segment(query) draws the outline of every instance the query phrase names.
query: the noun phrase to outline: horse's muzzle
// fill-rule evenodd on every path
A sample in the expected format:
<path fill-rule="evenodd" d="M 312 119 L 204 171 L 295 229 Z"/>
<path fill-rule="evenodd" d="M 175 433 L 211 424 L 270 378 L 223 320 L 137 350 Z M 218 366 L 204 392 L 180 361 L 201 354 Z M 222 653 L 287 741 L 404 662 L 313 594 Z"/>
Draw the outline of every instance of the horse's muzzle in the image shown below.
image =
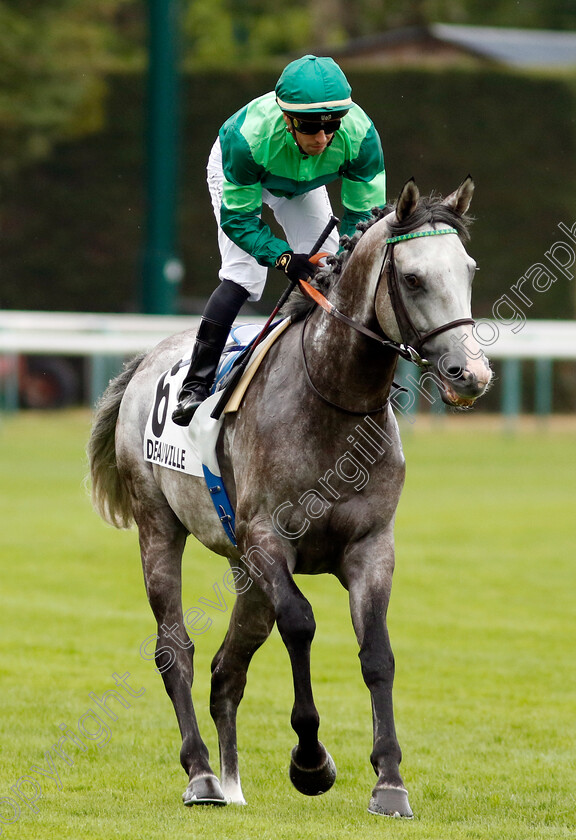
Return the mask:
<path fill-rule="evenodd" d="M 443 402 L 451 406 L 464 408 L 469 407 L 481 396 L 486 392 L 492 377 L 492 372 L 486 359 L 483 354 L 477 359 L 470 359 L 462 353 L 454 352 L 442 357 L 437 367 L 438 372 L 441 382 L 440 391 Z"/>

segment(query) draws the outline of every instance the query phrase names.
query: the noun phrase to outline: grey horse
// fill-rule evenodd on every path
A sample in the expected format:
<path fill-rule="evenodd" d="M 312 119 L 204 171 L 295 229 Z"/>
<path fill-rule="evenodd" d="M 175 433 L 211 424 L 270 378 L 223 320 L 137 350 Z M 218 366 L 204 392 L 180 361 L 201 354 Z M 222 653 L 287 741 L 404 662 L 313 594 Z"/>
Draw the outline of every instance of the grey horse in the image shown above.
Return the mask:
<path fill-rule="evenodd" d="M 409 817 L 413 816 L 399 769 L 401 752 L 395 731 L 392 701 L 394 662 L 386 622 L 394 564 L 394 518 L 404 479 L 404 457 L 390 398 L 398 354 L 421 364 L 449 406 L 470 406 L 488 387 L 492 372 L 474 336 L 470 305 L 475 264 L 464 248 L 473 181 L 469 177 L 447 199 L 421 197 L 412 179 L 403 187 L 395 207 L 379 214 L 346 244 L 342 256 L 323 272 L 326 292 L 305 317 L 296 318 L 269 351 L 236 413 L 226 415 L 218 445 L 223 478 L 235 509 L 237 548 L 228 539 L 216 514 L 203 479 L 144 461 L 143 436 L 158 377 L 185 354 L 194 339 L 189 331 L 169 338 L 147 355 L 135 360 L 110 384 L 97 409 L 88 449 L 95 507 L 116 528 L 137 524 L 147 595 L 157 622 L 156 662 L 176 712 L 182 738 L 180 759 L 189 779 L 183 798 L 186 805 L 244 803 L 238 767 L 236 718 L 252 656 L 269 635 L 275 622 L 291 659 L 295 696 L 291 720 L 298 742 L 291 753 L 290 780 L 301 793 L 315 795 L 329 790 L 337 774 L 333 760 L 318 738 L 319 716 L 313 700 L 309 655 L 316 627 L 312 607 L 295 583 L 295 574 L 333 573 L 348 591 L 363 676 L 372 698 L 374 741 L 370 759 L 377 778 L 369 803 L 371 813 Z M 220 779 L 213 771 L 198 728 L 191 696 L 194 648 L 187 632 L 181 597 L 181 558 L 189 533 L 231 562 L 237 595 L 226 636 L 213 660 L 210 710 L 217 729 L 220 751 Z"/>

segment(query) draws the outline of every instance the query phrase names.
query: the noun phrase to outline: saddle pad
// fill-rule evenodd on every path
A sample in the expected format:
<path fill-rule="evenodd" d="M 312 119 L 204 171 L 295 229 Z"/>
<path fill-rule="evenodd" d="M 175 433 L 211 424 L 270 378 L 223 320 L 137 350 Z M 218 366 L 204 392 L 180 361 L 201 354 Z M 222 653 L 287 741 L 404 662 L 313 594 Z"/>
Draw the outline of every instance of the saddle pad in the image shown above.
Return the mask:
<path fill-rule="evenodd" d="M 203 465 L 205 463 L 213 474 L 220 475 L 215 449 L 222 422 L 210 417 L 210 413 L 218 401 L 218 394 L 212 395 L 200 405 L 188 427 L 179 426 L 172 422 L 171 417 L 178 401 L 178 394 L 188 368 L 186 364 L 181 367 L 175 367 L 163 373 L 157 381 L 154 404 L 147 421 L 143 443 L 145 460 L 167 468 L 197 476 L 204 476 Z"/>
<path fill-rule="evenodd" d="M 178 400 L 178 395 L 189 366 L 189 359 L 178 362 L 160 376 L 156 384 L 154 403 L 148 418 L 143 441 L 144 460 L 164 467 L 204 478 L 215 509 L 224 530 L 232 544 L 236 547 L 234 513 L 221 477 L 216 448 L 223 420 L 223 414 L 216 420 L 210 415 L 219 402 L 221 394 L 218 390 L 205 400 L 196 411 L 188 427 L 177 426 L 171 419 Z M 276 339 L 289 325 L 290 319 L 285 319 L 259 345 L 225 408 L 226 414 L 238 410 L 245 392 L 266 353 Z M 245 330 L 243 337 L 249 337 Z M 250 338 L 254 337 L 252 328 Z"/>
<path fill-rule="evenodd" d="M 189 366 L 189 359 L 178 361 L 173 367 L 162 373 L 156 383 L 154 403 L 146 424 L 144 439 L 144 460 L 172 469 L 198 476 L 203 476 L 202 464 L 206 465 L 214 475 L 220 475 L 215 450 L 222 419 L 215 420 L 209 415 L 220 399 L 220 392 L 214 393 L 197 409 L 189 426 L 184 428 L 175 424 L 170 420 L 178 400 L 178 395 Z M 257 348 L 225 409 L 227 414 L 238 410 L 245 391 L 269 348 L 290 323 L 288 318 L 276 326 Z"/>

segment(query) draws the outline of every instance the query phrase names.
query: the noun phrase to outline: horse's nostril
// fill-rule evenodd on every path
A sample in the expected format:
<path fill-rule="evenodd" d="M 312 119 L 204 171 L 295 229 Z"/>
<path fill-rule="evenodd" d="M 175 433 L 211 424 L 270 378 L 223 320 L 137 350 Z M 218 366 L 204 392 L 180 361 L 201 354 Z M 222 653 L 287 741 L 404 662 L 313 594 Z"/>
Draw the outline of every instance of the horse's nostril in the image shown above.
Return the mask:
<path fill-rule="evenodd" d="M 464 373 L 464 369 L 460 365 L 456 364 L 451 364 L 445 368 L 445 372 L 448 378 L 453 380 L 458 379 L 462 377 Z"/>

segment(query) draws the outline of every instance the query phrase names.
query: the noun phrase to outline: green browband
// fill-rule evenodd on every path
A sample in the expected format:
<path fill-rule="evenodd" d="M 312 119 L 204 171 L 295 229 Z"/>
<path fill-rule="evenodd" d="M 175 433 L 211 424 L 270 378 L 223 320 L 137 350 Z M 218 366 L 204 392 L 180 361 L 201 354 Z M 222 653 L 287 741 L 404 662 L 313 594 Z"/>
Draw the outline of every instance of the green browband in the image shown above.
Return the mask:
<path fill-rule="evenodd" d="M 386 244 L 393 244 L 402 241 L 423 237 L 448 234 L 458 234 L 457 230 L 451 227 L 447 228 L 429 230 L 410 233 L 388 238 L 386 240 Z"/>

